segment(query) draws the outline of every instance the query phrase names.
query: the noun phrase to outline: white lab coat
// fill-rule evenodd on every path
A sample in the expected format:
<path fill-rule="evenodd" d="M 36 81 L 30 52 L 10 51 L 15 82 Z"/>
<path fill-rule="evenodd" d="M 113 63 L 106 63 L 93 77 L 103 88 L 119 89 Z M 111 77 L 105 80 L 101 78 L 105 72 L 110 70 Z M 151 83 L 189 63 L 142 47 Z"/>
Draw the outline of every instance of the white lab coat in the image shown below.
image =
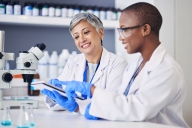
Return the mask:
<path fill-rule="evenodd" d="M 124 72 L 122 84 L 120 88 L 118 93 L 113 93 L 102 89 L 97 87 L 94 92 L 90 109 L 90 113 L 91 115 L 109 120 L 130 121 L 142 121 L 163 124 L 185 127 L 189 128 L 183 118 L 182 109 L 182 105 L 184 101 L 186 92 L 185 87 L 185 82 L 183 72 L 181 68 L 178 64 L 166 51 L 164 47 L 160 44 L 153 53 L 150 59 L 135 79 L 133 83 L 127 96 L 124 96 L 123 94 L 129 82 L 135 71 L 141 63 L 143 59 L 141 56 L 129 65 Z"/>
<path fill-rule="evenodd" d="M 92 82 L 94 85 L 112 92 L 118 92 L 118 90 L 121 84 L 122 80 L 123 73 L 127 65 L 127 62 L 121 57 L 109 52 L 104 48 L 103 47 L 102 57 L 101 55 L 100 65 L 92 81 Z M 86 60 L 84 54 L 79 54 L 75 56 L 70 58 L 69 59 L 64 69 L 60 75 L 59 75 L 58 79 L 62 81 L 71 81 L 69 80 L 83 81 L 83 75 L 85 68 Z M 52 110 L 63 110 L 63 108 L 51 100 L 50 98 L 46 97 L 45 100 L 45 104 Z M 77 101 L 79 106 L 80 113 L 84 115 L 84 113 L 88 104 L 91 102 L 90 99 L 88 99 L 84 101 Z"/>

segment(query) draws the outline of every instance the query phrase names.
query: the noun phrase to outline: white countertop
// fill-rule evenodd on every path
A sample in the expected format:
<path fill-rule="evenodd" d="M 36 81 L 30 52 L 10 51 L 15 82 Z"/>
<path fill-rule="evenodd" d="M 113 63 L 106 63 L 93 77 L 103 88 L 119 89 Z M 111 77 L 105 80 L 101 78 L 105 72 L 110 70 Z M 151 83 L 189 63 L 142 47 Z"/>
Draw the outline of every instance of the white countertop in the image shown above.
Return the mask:
<path fill-rule="evenodd" d="M 156 124 L 143 122 L 123 122 L 115 121 L 99 120 L 95 121 L 86 119 L 82 116 L 74 113 L 70 113 L 66 111 L 52 111 L 48 109 L 42 101 L 42 99 L 41 97 L 37 99 L 40 99 L 41 101 L 39 103 L 39 107 L 38 109 L 34 109 L 34 115 L 36 122 L 36 127 L 34 128 L 179 128 L 177 127 L 169 126 Z M 10 111 L 12 118 L 13 128 L 15 128 L 19 112 L 19 109 L 11 109 Z M 0 119 L 1 119 L 3 114 L 3 110 L 0 110 Z M 1 125 L 0 128 L 2 127 Z"/>

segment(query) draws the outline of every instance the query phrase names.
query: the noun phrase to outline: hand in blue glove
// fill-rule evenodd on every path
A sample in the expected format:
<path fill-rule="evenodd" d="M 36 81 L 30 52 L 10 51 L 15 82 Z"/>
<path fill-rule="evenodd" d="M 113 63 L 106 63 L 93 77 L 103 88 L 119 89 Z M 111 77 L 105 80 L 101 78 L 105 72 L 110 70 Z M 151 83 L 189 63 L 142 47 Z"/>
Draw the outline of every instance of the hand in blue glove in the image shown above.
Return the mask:
<path fill-rule="evenodd" d="M 90 110 L 91 103 L 87 106 L 84 116 L 85 118 L 91 120 L 98 120 L 98 117 L 93 116 L 89 114 L 89 110 Z"/>
<path fill-rule="evenodd" d="M 61 82 L 57 79 L 52 79 L 48 81 L 48 83 L 57 87 L 62 88 L 62 84 L 59 83 Z"/>
<path fill-rule="evenodd" d="M 60 84 L 65 85 L 66 85 L 65 91 L 68 97 L 77 97 L 76 93 L 75 93 L 76 91 L 81 93 L 82 95 L 86 95 L 90 98 L 92 97 L 91 92 L 91 86 L 93 86 L 93 84 L 86 82 L 72 81 L 60 81 Z"/>
<path fill-rule="evenodd" d="M 46 95 L 52 99 L 62 107 L 70 112 L 73 112 L 77 109 L 78 105 L 74 99 L 75 98 L 69 97 L 71 98 L 67 98 L 63 96 L 56 91 L 55 90 L 51 91 L 47 90 L 48 89 L 44 89 L 40 91 L 42 92 L 42 93 Z"/>

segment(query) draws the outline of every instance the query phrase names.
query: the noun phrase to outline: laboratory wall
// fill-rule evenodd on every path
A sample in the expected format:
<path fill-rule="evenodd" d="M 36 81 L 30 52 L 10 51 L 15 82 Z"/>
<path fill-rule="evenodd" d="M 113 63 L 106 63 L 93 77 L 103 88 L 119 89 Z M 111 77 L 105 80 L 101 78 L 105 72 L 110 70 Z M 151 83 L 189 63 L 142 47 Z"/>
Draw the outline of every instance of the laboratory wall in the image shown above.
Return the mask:
<path fill-rule="evenodd" d="M 19 56 L 19 51 L 27 51 L 33 46 L 38 43 L 43 43 L 47 45 L 46 50 L 48 50 L 50 55 L 55 49 L 59 55 L 63 49 L 65 48 L 69 50 L 69 52 L 76 51 L 80 53 L 76 47 L 72 38 L 69 32 L 69 27 L 58 27 L 34 26 L 18 25 L 4 24 L 0 24 L 0 30 L 6 31 L 5 32 L 5 46 L 4 51 L 6 52 L 15 53 L 15 58 Z M 50 3 L 71 4 L 88 5 L 95 6 L 93 5 L 109 7 L 114 7 L 115 2 L 114 1 L 114 0 L 107 1 L 99 0 L 80 0 L 82 1 L 76 0 L 46 0 L 29 0 L 32 2 L 44 3 L 42 2 Z M 114 29 L 105 29 L 105 36 L 103 42 L 103 46 L 109 51 L 115 53 L 115 38 Z M 9 61 L 10 65 L 10 68 L 13 69 L 16 67 L 15 61 Z M 20 0 L 20 4 L 23 5 L 28 0 Z"/>
<path fill-rule="evenodd" d="M 186 83 L 186 91 L 187 93 L 183 108 L 184 116 L 185 119 L 190 126 L 192 128 L 192 56 L 191 58 L 192 54 L 192 0 L 184 0 L 186 1 L 180 0 L 176 0 L 175 7 L 175 18 L 176 22 L 175 26 L 176 31 L 175 32 L 175 40 L 176 38 L 175 45 L 175 54 L 177 62 L 179 62 L 179 63 L 183 69 L 185 77 Z"/>

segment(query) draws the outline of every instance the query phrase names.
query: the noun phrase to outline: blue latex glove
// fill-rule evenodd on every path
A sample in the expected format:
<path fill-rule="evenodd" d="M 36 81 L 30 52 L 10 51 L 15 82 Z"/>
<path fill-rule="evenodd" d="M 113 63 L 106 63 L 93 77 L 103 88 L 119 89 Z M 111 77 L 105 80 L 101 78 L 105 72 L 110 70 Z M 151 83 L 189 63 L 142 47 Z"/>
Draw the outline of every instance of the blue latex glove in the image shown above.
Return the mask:
<path fill-rule="evenodd" d="M 92 84 L 87 82 L 71 81 L 60 81 L 56 79 L 55 78 L 53 83 L 56 85 L 66 85 L 66 87 L 65 91 L 69 99 L 72 95 L 72 97 L 77 97 L 76 93 L 75 92 L 75 91 L 79 92 L 83 95 L 85 95 L 89 97 L 90 99 L 92 96 L 90 90 L 90 89 L 92 85 Z"/>
<path fill-rule="evenodd" d="M 87 95 L 82 95 L 84 94 L 80 95 L 85 99 L 87 99 Z"/>
<path fill-rule="evenodd" d="M 55 90 L 51 91 L 47 90 L 48 89 L 44 89 L 40 91 L 42 92 L 42 93 L 46 95 L 52 99 L 61 106 L 65 109 L 69 111 L 69 112 L 73 112 L 77 109 L 78 105 L 74 99 L 75 98 L 69 97 L 71 98 L 67 98 L 63 96 L 56 91 Z"/>
<path fill-rule="evenodd" d="M 62 84 L 60 84 L 58 79 L 52 79 L 48 81 L 48 83 L 57 87 L 62 88 Z"/>
<path fill-rule="evenodd" d="M 98 120 L 98 117 L 93 116 L 89 114 L 89 110 L 90 110 L 91 103 L 87 106 L 84 116 L 85 118 L 91 120 Z"/>
<path fill-rule="evenodd" d="M 80 94 L 85 95 L 89 97 L 90 98 L 92 97 L 91 92 L 91 86 L 93 86 L 93 84 L 86 82 L 72 81 L 62 81 L 62 84 L 65 85 L 66 85 L 65 91 L 68 97 L 77 97 L 76 93 L 75 93 L 76 91 L 82 93 Z"/>

